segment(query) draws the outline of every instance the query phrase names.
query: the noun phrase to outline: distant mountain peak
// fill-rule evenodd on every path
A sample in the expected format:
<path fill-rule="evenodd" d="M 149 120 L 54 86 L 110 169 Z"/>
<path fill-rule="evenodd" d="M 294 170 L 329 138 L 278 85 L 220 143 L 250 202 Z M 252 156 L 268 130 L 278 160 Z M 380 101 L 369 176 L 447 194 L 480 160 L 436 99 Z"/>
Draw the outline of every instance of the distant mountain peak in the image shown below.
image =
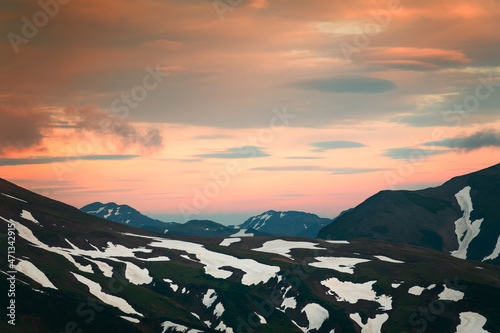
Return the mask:
<path fill-rule="evenodd" d="M 321 218 L 314 214 L 297 211 L 283 211 L 269 210 L 257 215 L 249 218 L 245 222 L 238 226 L 237 228 L 252 229 L 276 235 L 311 237 L 315 237 L 320 228 L 331 222 L 331 219 Z"/>

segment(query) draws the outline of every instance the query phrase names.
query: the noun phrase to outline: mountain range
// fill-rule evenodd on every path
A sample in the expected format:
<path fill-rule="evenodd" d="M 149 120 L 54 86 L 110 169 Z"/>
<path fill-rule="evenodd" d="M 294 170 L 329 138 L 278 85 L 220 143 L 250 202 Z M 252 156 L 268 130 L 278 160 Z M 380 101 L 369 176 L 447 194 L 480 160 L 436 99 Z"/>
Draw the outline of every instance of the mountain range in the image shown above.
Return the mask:
<path fill-rule="evenodd" d="M 0 178 L 0 247 L 4 254 L 0 259 L 0 285 L 5 291 L 0 332 L 226 332 L 230 333 L 277 332 L 357 332 L 366 333 L 389 332 L 500 332 L 500 270 L 495 242 L 498 237 L 498 182 L 499 165 L 453 179 L 439 187 L 418 191 L 382 191 L 353 209 L 345 212 L 320 231 L 321 239 L 281 236 L 255 236 L 250 229 L 231 229 L 232 235 L 217 237 L 201 237 L 143 230 L 147 222 L 138 228 L 126 223 L 115 223 L 35 193 Z M 274 212 L 268 217 L 265 213 L 243 223 L 259 232 L 273 220 L 279 221 L 281 212 Z M 192 225 L 217 229 L 210 221 L 193 221 Z M 108 218 L 124 213 L 116 207 L 111 211 L 101 210 Z"/>
<path fill-rule="evenodd" d="M 95 202 L 80 208 L 84 212 L 115 222 L 146 230 L 164 233 L 211 237 L 222 237 L 229 236 L 236 233 L 241 229 L 246 229 L 255 236 L 294 236 L 315 238 L 320 229 L 330 223 L 332 219 L 322 218 L 314 214 L 295 211 L 278 212 L 273 210 L 268 211 L 256 216 L 251 217 L 240 225 L 225 226 L 219 223 L 208 220 L 191 220 L 185 223 L 168 222 L 164 222 L 150 218 L 131 207 L 127 205 L 119 205 L 113 202 L 107 203 Z"/>

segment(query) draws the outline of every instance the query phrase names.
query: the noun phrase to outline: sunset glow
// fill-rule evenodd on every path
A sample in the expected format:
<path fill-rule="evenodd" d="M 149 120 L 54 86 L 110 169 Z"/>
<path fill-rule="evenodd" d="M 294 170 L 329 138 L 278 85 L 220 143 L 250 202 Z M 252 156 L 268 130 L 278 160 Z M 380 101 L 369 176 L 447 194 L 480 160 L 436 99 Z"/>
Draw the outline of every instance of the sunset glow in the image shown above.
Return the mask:
<path fill-rule="evenodd" d="M 1 29 L 4 37 L 0 43 L 2 78 L 0 82 L 0 177 L 52 198 L 80 207 L 95 201 L 125 203 L 146 214 L 172 222 L 205 217 L 227 224 L 239 224 L 250 216 L 270 209 L 307 211 L 331 219 L 344 210 L 356 206 L 372 194 L 385 189 L 416 189 L 439 185 L 450 178 L 499 163 L 500 136 L 500 70 L 498 22 L 500 18 L 500 4 L 495 1 L 293 1 L 251 0 L 235 6 L 223 1 L 72 1 L 62 4 L 54 0 L 45 8 L 35 1 L 20 0 L 1 4 Z"/>

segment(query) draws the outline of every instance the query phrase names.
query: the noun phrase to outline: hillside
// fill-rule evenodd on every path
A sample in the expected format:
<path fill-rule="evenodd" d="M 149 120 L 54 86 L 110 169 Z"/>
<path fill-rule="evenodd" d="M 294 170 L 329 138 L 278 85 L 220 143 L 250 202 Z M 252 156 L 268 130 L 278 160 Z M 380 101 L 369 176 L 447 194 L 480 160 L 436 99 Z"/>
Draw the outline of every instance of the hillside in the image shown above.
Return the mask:
<path fill-rule="evenodd" d="M 500 332 L 500 322 L 500 267 L 458 259 L 436 251 L 418 247 L 372 240 L 330 241 L 289 237 L 285 238 L 251 237 L 211 238 L 158 234 L 107 221 L 84 213 L 75 208 L 30 192 L 0 179 L 0 225 L 4 237 L 0 238 L 0 246 L 6 255 L 10 239 L 6 238 L 11 227 L 15 227 L 14 241 L 16 261 L 8 262 L 8 255 L 0 256 L 1 271 L 7 277 L 0 282 L 6 292 L 10 287 L 7 276 L 16 275 L 15 294 L 14 326 L 5 321 L 0 322 L 0 332 L 61 332 L 65 331 L 104 332 L 383 332 L 426 330 L 430 332 L 452 332 L 467 326 L 478 331 L 482 328 L 489 332 Z M 6 311 L 13 312 L 2 306 L 2 318 L 8 318 Z"/>
<path fill-rule="evenodd" d="M 491 263 L 500 264 L 499 252 L 500 248 L 500 183 L 500 163 L 489 168 L 454 178 L 437 187 L 414 191 L 382 191 L 369 198 L 353 209 L 340 216 L 319 232 L 318 238 L 329 239 L 354 239 L 365 238 L 421 246 L 437 250 L 463 259 L 486 260 Z"/>

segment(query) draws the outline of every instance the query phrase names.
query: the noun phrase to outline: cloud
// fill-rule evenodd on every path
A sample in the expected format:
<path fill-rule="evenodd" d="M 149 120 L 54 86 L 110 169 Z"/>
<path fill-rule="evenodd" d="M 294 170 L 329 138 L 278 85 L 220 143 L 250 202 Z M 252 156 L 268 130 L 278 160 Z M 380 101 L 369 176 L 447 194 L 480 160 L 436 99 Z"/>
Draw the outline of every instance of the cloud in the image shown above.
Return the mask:
<path fill-rule="evenodd" d="M 381 168 L 338 168 L 336 169 L 332 169 L 333 174 L 353 174 L 368 173 L 372 172 L 385 171 L 389 169 Z"/>
<path fill-rule="evenodd" d="M 216 139 L 220 139 L 233 138 L 233 136 L 220 134 L 218 135 L 199 135 L 194 137 L 193 139 L 199 140 Z"/>
<path fill-rule="evenodd" d="M 365 147 L 367 146 L 363 144 L 358 142 L 348 141 L 326 141 L 322 142 L 316 142 L 309 144 L 312 146 L 316 148 L 318 148 L 313 150 L 315 152 L 322 152 L 327 150 L 336 149 L 357 148 L 361 147 Z"/>
<path fill-rule="evenodd" d="M 382 67 L 406 70 L 422 70 L 422 71 L 439 69 L 443 67 L 451 67 L 460 66 L 471 62 L 461 50 L 451 50 L 435 48 L 401 47 L 373 47 L 368 49 L 358 57 L 363 60 L 368 64 Z"/>
<path fill-rule="evenodd" d="M 323 167 L 317 166 L 272 166 L 270 167 L 256 167 L 251 169 L 251 170 L 264 171 L 330 171 L 331 169 Z"/>
<path fill-rule="evenodd" d="M 386 150 L 383 156 L 392 158 L 393 159 L 407 160 L 408 159 L 418 159 L 427 156 L 431 156 L 443 154 L 452 152 L 448 150 L 440 150 L 426 149 L 418 148 L 404 147 L 402 148 L 394 148 Z"/>
<path fill-rule="evenodd" d="M 263 171 L 325 171 L 330 172 L 333 174 L 352 174 L 367 173 L 387 170 L 388 169 L 376 168 L 332 168 L 317 166 L 304 166 L 282 166 L 260 167 L 255 167 L 250 170 Z"/>
<path fill-rule="evenodd" d="M 123 149 L 133 146 L 138 146 L 142 152 L 147 153 L 159 150 L 163 147 L 163 138 L 159 129 L 150 127 L 140 131 L 136 125 L 126 118 L 113 114 L 109 114 L 103 110 L 94 105 L 86 105 L 80 108 L 74 107 L 67 107 L 64 111 L 67 117 L 74 117 L 74 125 L 77 131 L 88 131 L 93 132 L 98 135 L 108 135 L 114 137 L 117 144 Z"/>
<path fill-rule="evenodd" d="M 214 158 L 229 159 L 244 158 L 265 157 L 271 155 L 265 152 L 264 152 L 262 147 L 250 146 L 244 146 L 236 148 L 229 148 L 223 151 L 217 151 L 212 153 L 200 154 L 194 156 L 204 158 Z"/>
<path fill-rule="evenodd" d="M 35 110 L 28 107 L 12 107 L 3 105 L 2 107 L 0 104 L 0 154 L 5 150 L 11 149 L 22 150 L 27 149 L 40 143 L 44 137 L 42 133 L 43 128 L 47 126 L 50 121 L 50 117 L 47 113 Z"/>
<path fill-rule="evenodd" d="M 368 77 L 344 77 L 342 78 L 331 78 L 307 80 L 296 83 L 295 86 L 302 89 L 331 93 L 343 93 L 366 94 L 376 94 L 391 91 L 397 88 L 393 81 L 383 79 Z"/>
<path fill-rule="evenodd" d="M 440 141 L 434 142 L 427 142 L 422 145 L 429 146 L 434 146 L 441 147 L 454 148 L 469 151 L 486 147 L 500 147 L 500 132 L 491 129 L 489 130 L 485 130 L 479 131 L 467 137 L 449 138 Z"/>
<path fill-rule="evenodd" d="M 47 164 L 60 162 L 64 162 L 80 160 L 92 160 L 96 161 L 109 160 L 127 160 L 136 158 L 141 156 L 139 155 L 84 155 L 80 156 L 71 156 L 59 157 L 45 156 L 39 157 L 17 158 L 0 158 L 0 166 L 32 165 Z"/>
<path fill-rule="evenodd" d="M 288 156 L 290 157 L 286 157 L 286 159 L 323 159 L 323 157 L 313 156 Z"/>

